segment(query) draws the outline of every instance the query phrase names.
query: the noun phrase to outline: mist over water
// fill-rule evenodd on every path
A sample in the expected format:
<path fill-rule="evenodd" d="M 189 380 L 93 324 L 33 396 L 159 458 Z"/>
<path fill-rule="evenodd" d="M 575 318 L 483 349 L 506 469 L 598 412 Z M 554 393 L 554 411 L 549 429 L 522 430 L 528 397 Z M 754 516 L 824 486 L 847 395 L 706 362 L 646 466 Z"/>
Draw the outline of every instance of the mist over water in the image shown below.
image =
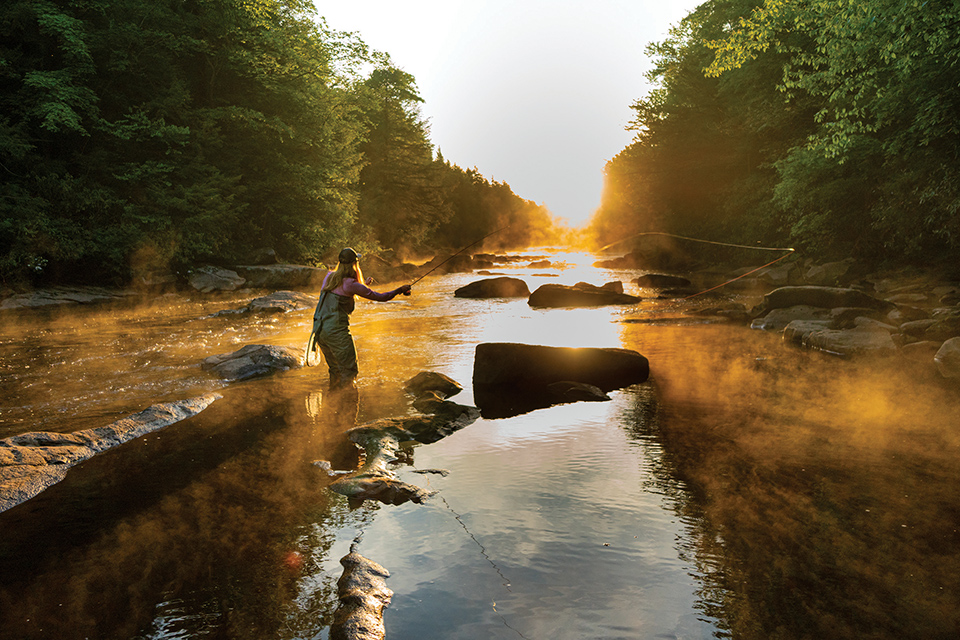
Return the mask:
<path fill-rule="evenodd" d="M 383 304 L 360 302 L 352 322 L 362 370 L 357 403 L 328 393 L 324 365 L 226 386 L 198 369 L 201 358 L 252 343 L 302 346 L 312 311 L 265 317 L 211 314 L 246 304 L 255 294 L 238 293 L 218 300 L 165 297 L 144 308 L 79 309 L 18 315 L 0 331 L 4 380 L 1 437 L 32 430 L 69 431 L 101 425 L 155 403 L 218 388 L 225 397 L 197 416 L 114 449 L 70 470 L 66 481 L 0 516 L 0 628 L 18 638 L 325 638 L 335 609 L 339 560 L 360 535 L 359 552 L 389 569 L 394 598 L 385 616 L 388 638 L 656 638 L 949 637 L 957 631 L 960 567 L 957 394 L 934 379 L 891 362 L 850 362 L 785 348 L 776 337 L 737 326 L 708 324 L 683 312 L 691 305 L 648 300 L 635 307 L 533 310 L 523 300 L 454 299 L 453 290 L 482 276 L 463 274 L 425 278 L 410 297 Z M 412 413 L 401 384 L 423 369 L 446 373 L 466 387 L 453 401 L 470 405 L 473 349 L 485 341 L 632 348 L 650 358 L 651 381 L 612 393 L 612 402 L 562 405 L 499 421 L 483 419 L 439 442 L 413 448 L 396 472 L 405 481 L 441 492 L 422 506 L 367 503 L 356 509 L 324 487 L 332 480 L 311 462 L 328 459 L 335 469 L 355 469 L 359 457 L 342 432 L 368 420 Z M 552 269 L 503 266 L 495 271 L 524 278 L 528 284 L 622 281 L 630 294 L 636 273 L 594 269 L 588 256 L 550 254 Z M 447 477 L 415 471 L 448 469 Z"/>

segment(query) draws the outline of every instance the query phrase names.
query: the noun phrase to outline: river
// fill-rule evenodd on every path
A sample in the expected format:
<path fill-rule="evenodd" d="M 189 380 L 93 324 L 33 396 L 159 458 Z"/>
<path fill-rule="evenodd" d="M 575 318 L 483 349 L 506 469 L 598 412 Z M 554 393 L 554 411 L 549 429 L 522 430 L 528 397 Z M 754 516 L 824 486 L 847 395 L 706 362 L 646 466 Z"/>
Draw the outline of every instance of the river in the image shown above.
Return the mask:
<path fill-rule="evenodd" d="M 715 299 L 681 303 L 647 300 L 634 307 L 535 310 L 524 300 L 469 300 L 452 297 L 454 289 L 480 277 L 471 273 L 427 277 L 410 296 L 387 303 L 360 302 L 353 321 L 361 369 L 357 403 L 339 401 L 327 391 L 324 366 L 226 385 L 199 368 L 201 358 L 252 343 L 302 346 L 312 312 L 256 317 L 216 313 L 244 306 L 255 294 L 164 296 L 134 304 L 4 314 L 0 343 L 3 401 L 0 438 L 27 431 L 71 431 L 105 424 L 157 402 L 217 391 L 224 396 L 199 415 L 95 457 L 70 470 L 65 481 L 0 516 L 0 635 L 5 638 L 327 638 L 335 604 L 339 562 L 356 540 L 359 553 L 389 569 L 393 600 L 384 617 L 388 640 L 445 639 L 956 637 L 960 632 L 960 438 L 956 392 L 895 362 L 856 363 L 789 349 L 774 336 L 688 314 Z M 326 460 L 342 470 L 357 465 L 357 453 L 342 432 L 372 419 L 412 414 L 402 383 L 424 369 L 444 373 L 466 387 L 453 401 L 472 405 L 471 377 L 474 347 L 489 341 L 637 349 L 651 360 L 651 380 L 611 393 L 611 402 L 566 404 L 503 419 L 482 419 L 434 444 L 416 446 L 396 471 L 402 480 L 440 492 L 422 505 L 365 503 L 356 509 L 324 487 L 332 480 L 313 461 Z M 636 273 L 595 268 L 586 254 L 548 253 L 553 269 L 506 265 L 496 271 L 523 278 L 529 284 L 623 281 L 634 294 Z"/>

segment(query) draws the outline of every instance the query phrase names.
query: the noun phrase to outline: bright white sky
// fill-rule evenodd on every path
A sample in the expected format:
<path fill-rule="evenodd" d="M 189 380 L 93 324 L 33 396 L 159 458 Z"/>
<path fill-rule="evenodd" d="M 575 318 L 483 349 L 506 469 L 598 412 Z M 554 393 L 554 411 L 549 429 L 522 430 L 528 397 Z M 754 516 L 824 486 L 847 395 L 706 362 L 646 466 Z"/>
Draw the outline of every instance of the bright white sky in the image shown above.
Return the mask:
<path fill-rule="evenodd" d="M 623 130 L 634 114 L 628 106 L 649 91 L 644 74 L 651 66 L 643 50 L 648 43 L 664 39 L 669 29 L 704 0 L 341 0 L 336 2 L 316 0 L 317 10 L 332 29 L 357 32 L 368 47 L 388 53 L 396 65 L 414 76 L 424 101 L 420 110 L 430 123 L 431 139 L 447 160 L 465 169 L 476 167 L 486 178 L 508 183 L 519 196 L 545 205 L 552 213 L 574 226 L 582 225 L 599 205 L 604 164 L 630 143 L 633 133 Z"/>

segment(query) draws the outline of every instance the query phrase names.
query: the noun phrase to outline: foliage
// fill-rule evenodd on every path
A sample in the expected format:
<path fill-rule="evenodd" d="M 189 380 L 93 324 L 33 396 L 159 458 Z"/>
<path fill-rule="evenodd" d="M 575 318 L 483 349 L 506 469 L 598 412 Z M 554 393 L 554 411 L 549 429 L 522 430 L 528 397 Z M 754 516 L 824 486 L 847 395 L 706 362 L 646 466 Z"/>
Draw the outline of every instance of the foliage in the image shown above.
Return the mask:
<path fill-rule="evenodd" d="M 870 0 L 866 2 L 710 0 L 680 22 L 666 41 L 649 47 L 656 64 L 650 76 L 657 88 L 633 106 L 637 117 L 631 126 L 639 132 L 629 151 L 607 165 L 608 192 L 593 229 L 603 237 L 612 229 L 698 230 L 700 235 L 791 244 L 819 255 L 849 255 L 877 259 L 927 259 L 952 255 L 960 242 L 957 191 L 960 139 L 956 116 L 960 109 L 960 6 L 921 1 Z"/>
<path fill-rule="evenodd" d="M 12 285 L 68 280 L 123 281 L 199 261 L 240 262 L 269 247 L 285 260 L 318 263 L 341 245 L 427 251 L 440 226 L 473 215 L 456 209 L 448 165 L 434 159 L 427 125 L 416 108 L 420 101 L 413 76 L 393 67 L 388 55 L 370 50 L 357 35 L 331 30 L 309 2 L 296 0 L 10 0 L 0 8 L 0 276 Z"/>

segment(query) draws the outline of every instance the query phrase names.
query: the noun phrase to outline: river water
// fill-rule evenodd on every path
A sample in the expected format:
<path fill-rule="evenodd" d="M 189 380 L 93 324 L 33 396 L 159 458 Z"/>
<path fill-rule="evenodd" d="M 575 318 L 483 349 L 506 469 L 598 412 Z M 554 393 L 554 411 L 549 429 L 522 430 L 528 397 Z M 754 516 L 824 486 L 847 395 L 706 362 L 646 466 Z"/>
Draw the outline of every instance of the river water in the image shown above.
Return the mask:
<path fill-rule="evenodd" d="M 1 437 L 28 431 L 70 431 L 102 425 L 156 403 L 215 390 L 224 396 L 196 417 L 126 444 L 72 468 L 65 481 L 0 516 L 0 633 L 3 638 L 328 638 L 342 558 L 351 547 L 388 569 L 394 597 L 384 616 L 388 640 L 443 639 L 958 637 L 960 593 L 960 442 L 955 391 L 898 363 L 873 363 L 868 367 L 784 348 L 776 337 L 737 326 L 711 323 L 687 312 L 716 300 L 676 303 L 648 300 L 634 307 L 533 310 L 524 300 L 454 299 L 453 290 L 480 276 L 454 273 L 421 281 L 412 296 L 387 303 L 360 302 L 353 321 L 361 368 L 356 403 L 328 393 L 323 365 L 227 386 L 199 369 L 200 359 L 253 343 L 302 346 L 312 311 L 258 317 L 216 313 L 242 306 L 257 294 L 159 297 L 144 304 L 5 314 L 0 335 Z M 651 360 L 651 381 L 613 392 L 611 402 L 566 404 L 503 419 L 482 419 L 438 442 L 413 448 L 396 472 L 403 480 L 440 492 L 424 504 L 352 506 L 325 488 L 332 479 L 313 461 L 328 460 L 336 470 L 355 468 L 358 456 L 343 431 L 373 419 L 413 414 L 402 384 L 423 369 L 445 373 L 466 387 L 453 401 L 470 405 L 473 352 L 479 342 L 635 348 Z M 505 265 L 496 271 L 539 284 L 622 281 L 633 294 L 635 273 L 594 268 L 587 255 L 550 253 L 553 269 Z"/>

